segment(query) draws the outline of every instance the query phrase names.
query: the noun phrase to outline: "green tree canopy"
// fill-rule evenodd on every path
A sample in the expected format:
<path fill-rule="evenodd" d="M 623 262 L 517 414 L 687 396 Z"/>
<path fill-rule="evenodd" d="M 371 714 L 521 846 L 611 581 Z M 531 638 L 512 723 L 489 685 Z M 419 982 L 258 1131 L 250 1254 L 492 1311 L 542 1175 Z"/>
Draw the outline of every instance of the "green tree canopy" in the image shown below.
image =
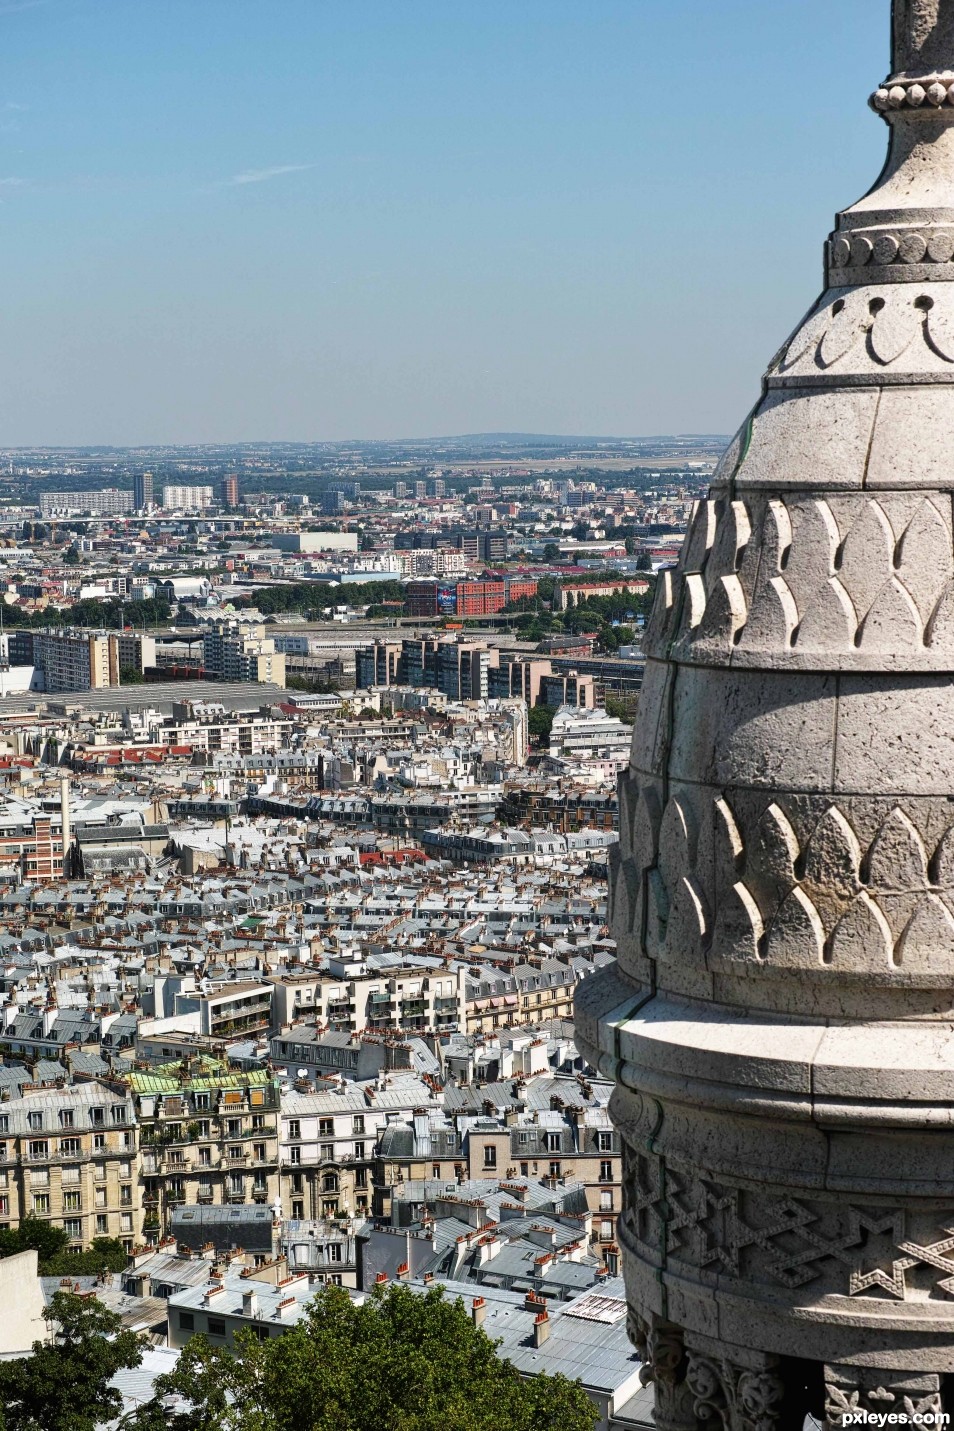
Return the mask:
<path fill-rule="evenodd" d="M 545 705 L 536 705 L 530 708 L 528 715 L 529 736 L 539 744 L 548 744 L 555 711 L 553 707 Z"/>
<path fill-rule="evenodd" d="M 156 1381 L 155 1396 L 133 1420 L 134 1431 L 505 1431 L 591 1431 L 598 1414 L 580 1384 L 559 1376 L 541 1376 L 525 1383 L 510 1363 L 497 1357 L 494 1342 L 474 1325 L 462 1302 L 445 1299 L 439 1287 L 419 1296 L 403 1286 L 391 1286 L 357 1306 L 343 1289 L 330 1287 L 317 1294 L 301 1322 L 279 1337 L 260 1341 L 250 1332 L 238 1334 L 236 1354 L 212 1346 L 202 1336 L 191 1339 L 174 1371 Z M 184 1399 L 184 1408 L 176 1411 L 161 1402 L 172 1394 Z"/>
<path fill-rule="evenodd" d="M 99 1424 L 117 1416 L 123 1408 L 120 1394 L 109 1385 L 118 1370 L 138 1366 L 143 1358 L 140 1337 L 123 1328 L 121 1318 L 94 1299 L 58 1292 L 52 1298 L 46 1315 L 54 1335 L 53 1342 L 34 1342 L 31 1356 L 0 1363 L 0 1424 L 4 1431 L 94 1431 Z"/>

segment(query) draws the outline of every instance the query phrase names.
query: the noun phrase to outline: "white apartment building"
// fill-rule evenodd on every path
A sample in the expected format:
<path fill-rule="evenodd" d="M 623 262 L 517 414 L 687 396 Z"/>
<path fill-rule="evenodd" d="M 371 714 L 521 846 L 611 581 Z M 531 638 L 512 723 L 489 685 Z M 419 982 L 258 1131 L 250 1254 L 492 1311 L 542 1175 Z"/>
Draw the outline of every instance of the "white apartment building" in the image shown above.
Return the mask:
<path fill-rule="evenodd" d="M 551 729 L 549 752 L 551 756 L 584 760 L 589 759 L 611 759 L 622 769 L 628 762 L 633 729 L 601 709 L 587 709 L 571 706 L 562 706 L 554 717 Z"/>
<path fill-rule="evenodd" d="M 75 630 L 49 630 L 35 633 L 33 639 L 34 665 L 43 675 L 45 689 L 50 692 L 83 692 L 119 685 L 119 646 L 105 633 L 91 633 Z"/>
<path fill-rule="evenodd" d="M 162 489 L 162 506 L 166 509 L 176 511 L 188 511 L 203 510 L 213 505 L 214 493 L 212 486 L 164 485 Z"/>
<path fill-rule="evenodd" d="M 261 628 L 250 626 L 219 626 L 206 633 L 203 638 L 203 663 L 207 672 L 220 679 L 232 681 L 285 684 L 285 654 L 277 650 L 274 637 L 263 635 Z"/>

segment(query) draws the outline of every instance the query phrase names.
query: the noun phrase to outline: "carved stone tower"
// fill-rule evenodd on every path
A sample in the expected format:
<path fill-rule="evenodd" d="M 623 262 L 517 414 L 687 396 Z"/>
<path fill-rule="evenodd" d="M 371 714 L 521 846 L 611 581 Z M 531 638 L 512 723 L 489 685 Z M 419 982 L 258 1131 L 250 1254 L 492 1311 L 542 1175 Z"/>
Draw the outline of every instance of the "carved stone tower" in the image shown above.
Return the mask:
<path fill-rule="evenodd" d="M 836 1427 L 847 1410 L 923 1415 L 954 1407 L 954 299 L 954 0 L 894 0 L 894 72 L 870 101 L 890 126 L 890 157 L 874 190 L 839 217 L 826 248 L 827 290 L 767 371 L 761 399 L 717 469 L 709 498 L 698 506 L 677 568 L 662 576 L 646 640 L 647 667 L 629 771 L 621 779 L 621 843 L 611 893 L 619 966 L 581 986 L 577 1020 L 582 1049 L 618 1085 L 612 1108 L 625 1145 L 625 1210 L 619 1221 L 633 1332 L 654 1382 L 659 1431 L 784 1431 L 812 1413 Z"/>

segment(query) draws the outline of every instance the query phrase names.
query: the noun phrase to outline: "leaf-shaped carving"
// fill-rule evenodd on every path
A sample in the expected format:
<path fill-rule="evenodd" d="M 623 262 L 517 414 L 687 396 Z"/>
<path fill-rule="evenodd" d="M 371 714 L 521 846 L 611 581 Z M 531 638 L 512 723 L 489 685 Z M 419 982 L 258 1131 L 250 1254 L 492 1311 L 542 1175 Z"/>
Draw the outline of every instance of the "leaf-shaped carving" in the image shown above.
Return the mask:
<path fill-rule="evenodd" d="M 640 801 L 640 789 L 638 776 L 625 768 L 619 773 L 617 792 L 619 811 L 619 823 L 620 843 L 625 853 L 629 853 L 633 846 L 634 824 Z"/>
<path fill-rule="evenodd" d="M 819 349 L 819 360 L 824 367 L 830 367 L 849 353 L 869 326 L 870 319 L 867 301 L 862 294 L 855 293 L 848 296 L 841 311 L 834 315 L 821 341 Z"/>
<path fill-rule="evenodd" d="M 935 609 L 928 623 L 925 635 L 925 644 L 930 648 L 942 651 L 954 649 L 954 581 L 947 584 L 942 592 Z"/>
<path fill-rule="evenodd" d="M 945 586 L 954 574 L 951 533 L 949 523 L 931 500 L 925 499 L 904 531 L 898 550 L 897 576 L 917 606 L 923 624 L 927 623 Z"/>
<path fill-rule="evenodd" d="M 652 958 L 657 958 L 664 947 L 670 910 L 669 896 L 663 879 L 658 869 L 653 869 L 648 872 L 647 881 L 647 907 L 646 940 L 647 954 Z"/>
<path fill-rule="evenodd" d="M 855 832 L 840 809 L 834 805 L 829 807 L 816 825 L 806 847 L 803 860 L 803 878 L 806 884 L 826 894 L 835 894 L 843 898 L 850 898 L 860 889 L 859 874 L 861 852 Z"/>
<path fill-rule="evenodd" d="M 826 305 L 821 311 L 809 317 L 792 339 L 779 366 L 779 371 L 784 373 L 790 369 L 804 356 L 814 357 L 817 348 L 832 322 L 832 305 Z"/>
<path fill-rule="evenodd" d="M 736 572 L 738 567 L 739 555 L 750 540 L 751 524 L 745 504 L 740 501 L 733 501 L 726 506 L 719 521 L 714 542 L 706 568 L 706 578 L 710 591 L 720 576 Z"/>
<path fill-rule="evenodd" d="M 694 630 L 702 620 L 705 610 L 707 595 L 702 574 L 694 573 L 685 576 L 686 604 L 685 620 L 690 630 Z"/>
<path fill-rule="evenodd" d="M 797 633 L 796 644 L 799 649 L 820 652 L 842 652 L 850 649 L 856 633 L 857 619 L 854 607 L 843 585 L 837 577 L 832 577 L 823 583 L 801 617 Z"/>
<path fill-rule="evenodd" d="M 892 653 L 911 650 L 920 644 L 922 628 L 919 612 L 907 590 L 892 576 L 884 585 L 876 597 L 862 623 L 855 641 L 863 650 Z"/>
<path fill-rule="evenodd" d="M 727 647 L 731 646 L 736 633 L 745 625 L 747 613 L 744 591 L 738 577 L 733 574 L 719 578 L 710 596 L 703 618 L 694 631 L 694 638 L 715 640 Z"/>
<path fill-rule="evenodd" d="M 909 966 L 915 965 L 940 971 L 954 971 L 954 920 L 942 900 L 935 895 L 926 895 L 920 902 L 901 935 L 894 952 L 894 964 Z"/>
<path fill-rule="evenodd" d="M 678 564 L 681 571 L 688 572 L 699 572 L 703 570 L 715 538 L 718 518 L 717 503 L 711 499 L 705 499 L 697 503 L 690 521 L 689 531 Z"/>
<path fill-rule="evenodd" d="M 644 649 L 650 654 L 667 641 L 675 612 L 675 587 L 672 568 L 667 568 L 660 572 L 656 585 L 656 592 L 644 638 Z"/>
<path fill-rule="evenodd" d="M 906 891 L 925 888 L 927 883 L 927 859 L 922 840 L 910 819 L 899 807 L 895 807 L 883 823 L 869 849 L 865 861 L 865 872 L 868 885 L 879 890 Z"/>
<path fill-rule="evenodd" d="M 934 299 L 933 305 L 928 311 L 926 320 L 927 334 L 931 345 L 942 358 L 954 363 L 954 314 L 946 295 Z"/>
<path fill-rule="evenodd" d="M 884 915 L 875 902 L 864 891 L 850 906 L 835 925 L 826 952 L 826 961 L 841 969 L 883 969 L 892 962 L 893 937 Z"/>
<path fill-rule="evenodd" d="M 852 525 L 845 540 L 839 577 L 849 596 L 860 621 L 864 617 L 891 571 L 895 537 L 887 517 L 879 503 L 873 500 L 866 503 L 860 515 Z"/>
<path fill-rule="evenodd" d="M 791 518 L 785 505 L 781 500 L 771 499 L 767 505 L 763 530 L 762 551 L 763 561 L 769 562 L 775 572 L 780 572 L 792 546 L 793 535 Z"/>
<path fill-rule="evenodd" d="M 715 824 L 717 845 L 717 861 L 733 873 L 740 873 L 744 867 L 745 849 L 741 833 L 732 810 L 725 798 L 721 797 L 714 802 L 716 818 Z"/>
<path fill-rule="evenodd" d="M 674 795 L 666 805 L 659 836 L 659 852 L 658 863 L 669 888 L 673 888 L 676 880 L 690 865 L 695 843 L 695 832 L 691 825 L 688 805 Z"/>
<path fill-rule="evenodd" d="M 708 931 L 708 913 L 704 897 L 697 883 L 691 876 L 684 874 L 676 882 L 674 898 L 670 908 L 666 931 L 665 954 L 670 960 L 682 961 L 693 952 L 697 952 Z"/>
<path fill-rule="evenodd" d="M 892 293 L 891 297 L 875 315 L 868 339 L 875 358 L 885 366 L 889 365 L 905 352 L 923 325 L 923 314 L 921 309 L 915 308 L 913 301 L 907 294 L 897 297 Z"/>
<path fill-rule="evenodd" d="M 745 874 L 746 884 L 758 902 L 767 924 L 796 883 L 795 865 L 799 854 L 799 847 L 795 832 L 785 813 L 778 804 L 773 803 L 762 814 L 757 825 L 754 838 L 747 849 Z"/>
<path fill-rule="evenodd" d="M 736 882 L 732 889 L 741 906 L 744 916 L 748 923 L 749 945 L 747 952 L 756 958 L 760 957 L 761 943 L 764 936 L 764 924 L 759 907 L 744 883 Z"/>
<path fill-rule="evenodd" d="M 619 944 L 639 930 L 641 922 L 640 899 L 643 884 L 642 873 L 632 859 L 623 859 L 620 864 L 616 879 L 613 907 L 610 913 L 610 920 L 613 936 Z"/>
<path fill-rule="evenodd" d="M 766 958 L 768 962 L 787 967 L 812 967 L 823 962 L 825 947 L 825 931 L 815 906 L 802 888 L 796 886 L 784 900 L 770 926 L 766 940 Z"/>
<path fill-rule="evenodd" d="M 740 649 L 777 650 L 789 649 L 799 621 L 799 614 L 791 590 L 783 577 L 776 576 L 757 584 L 743 634 L 739 642 Z"/>
<path fill-rule="evenodd" d="M 790 539 L 791 545 L 784 568 L 785 579 L 794 597 L 798 609 L 802 617 L 827 580 L 833 575 L 835 558 L 841 539 L 837 522 L 827 501 L 815 499 L 791 500 L 787 505 L 793 533 Z"/>
<path fill-rule="evenodd" d="M 954 888 L 954 824 L 945 833 L 938 844 L 929 865 L 929 875 L 931 883 L 943 889 L 949 889 Z"/>

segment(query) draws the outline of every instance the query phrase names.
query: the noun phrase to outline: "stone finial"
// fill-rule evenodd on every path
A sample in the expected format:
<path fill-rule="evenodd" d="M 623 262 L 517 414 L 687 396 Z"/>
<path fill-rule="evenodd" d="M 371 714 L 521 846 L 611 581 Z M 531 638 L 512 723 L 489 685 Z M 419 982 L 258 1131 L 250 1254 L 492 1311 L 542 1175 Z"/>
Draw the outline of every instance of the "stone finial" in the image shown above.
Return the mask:
<path fill-rule="evenodd" d="M 893 0 L 893 47 L 892 66 L 894 75 L 920 76 L 954 67 L 954 0 Z"/>

